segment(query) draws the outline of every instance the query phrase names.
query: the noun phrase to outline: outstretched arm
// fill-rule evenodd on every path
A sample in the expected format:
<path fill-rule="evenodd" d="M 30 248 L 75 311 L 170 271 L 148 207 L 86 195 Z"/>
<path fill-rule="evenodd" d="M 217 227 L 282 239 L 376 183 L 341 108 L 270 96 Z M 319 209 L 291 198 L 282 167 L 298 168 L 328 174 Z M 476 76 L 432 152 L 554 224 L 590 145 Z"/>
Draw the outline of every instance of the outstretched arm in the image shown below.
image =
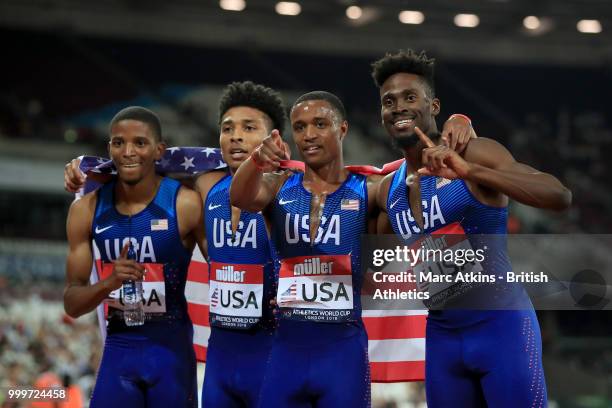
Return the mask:
<path fill-rule="evenodd" d="M 266 137 L 260 146 L 252 153 L 251 157 L 242 163 L 233 177 L 230 189 L 230 197 L 231 205 L 250 212 L 255 212 L 263 210 L 274 198 L 284 179 L 281 175 L 269 173 L 265 174 L 263 173 L 277 170 L 280 166 L 280 161 L 288 158 L 285 146 L 278 131 L 274 130 L 270 136 Z"/>
<path fill-rule="evenodd" d="M 437 146 L 419 129 L 417 133 L 427 148 L 423 150 L 422 159 L 423 168 L 419 169 L 419 173 L 425 175 L 435 175 L 450 179 L 461 178 L 474 184 L 499 193 L 524 204 L 539 208 L 558 210 L 563 210 L 571 206 L 572 194 L 557 178 L 549 174 L 541 172 L 527 165 L 517 162 L 507 149 L 497 142 L 491 139 L 481 138 L 471 141 L 466 150 L 463 157 L 445 146 Z"/>

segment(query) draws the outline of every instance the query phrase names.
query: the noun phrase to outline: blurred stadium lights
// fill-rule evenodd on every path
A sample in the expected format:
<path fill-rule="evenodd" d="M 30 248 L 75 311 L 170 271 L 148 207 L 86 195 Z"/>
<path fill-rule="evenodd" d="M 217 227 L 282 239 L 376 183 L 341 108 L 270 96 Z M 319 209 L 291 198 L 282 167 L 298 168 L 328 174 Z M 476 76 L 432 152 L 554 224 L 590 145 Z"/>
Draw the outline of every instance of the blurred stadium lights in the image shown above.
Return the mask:
<path fill-rule="evenodd" d="M 577 28 L 579 32 L 583 33 L 594 34 L 601 33 L 602 29 L 602 27 L 601 23 L 597 20 L 582 19 L 584 20 L 580 20 L 577 24 Z"/>
<path fill-rule="evenodd" d="M 404 10 L 399 13 L 398 17 L 400 22 L 404 24 L 420 24 L 424 22 L 425 17 L 423 13 L 419 11 L 408 10 Z"/>
<path fill-rule="evenodd" d="M 523 23 L 524 27 L 530 30 L 536 30 L 541 27 L 541 22 L 539 18 L 535 16 L 528 16 L 524 18 Z"/>
<path fill-rule="evenodd" d="M 346 16 L 350 19 L 352 20 L 356 20 L 362 17 L 363 13 L 363 11 L 361 7 L 353 5 L 354 6 L 349 6 L 346 10 Z"/>
<path fill-rule="evenodd" d="M 480 21 L 479 17 L 475 14 L 457 14 L 454 18 L 454 22 L 456 26 L 460 27 L 469 28 L 473 28 L 478 26 Z"/>
<path fill-rule="evenodd" d="M 220 0 L 219 4 L 220 6 L 223 10 L 234 11 L 241 11 L 245 9 L 246 5 L 246 4 L 245 0 Z"/>
<path fill-rule="evenodd" d="M 295 2 L 291 2 L 281 1 L 276 4 L 275 9 L 278 14 L 282 15 L 293 16 L 298 16 L 301 12 L 301 7 L 299 3 Z"/>

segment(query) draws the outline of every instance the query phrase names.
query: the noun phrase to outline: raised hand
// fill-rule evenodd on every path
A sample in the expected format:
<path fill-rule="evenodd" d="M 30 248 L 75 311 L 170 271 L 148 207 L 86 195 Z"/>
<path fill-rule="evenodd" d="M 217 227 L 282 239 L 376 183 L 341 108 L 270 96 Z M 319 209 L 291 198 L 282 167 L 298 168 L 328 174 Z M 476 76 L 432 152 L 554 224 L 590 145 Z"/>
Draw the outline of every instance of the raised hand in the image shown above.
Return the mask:
<path fill-rule="evenodd" d="M 107 279 L 108 287 L 113 290 L 120 288 L 125 280 L 142 280 L 145 272 L 144 267 L 132 259 L 127 259 L 127 255 L 130 243 L 129 242 L 124 245 L 120 254 L 119 258 L 114 261 L 112 274 Z"/>
<path fill-rule="evenodd" d="M 448 179 L 466 178 L 470 169 L 470 164 L 463 159 L 458 153 L 447 146 L 443 145 L 435 145 L 431 139 L 416 126 L 415 131 L 422 143 L 426 146 L 422 152 L 422 166 L 417 172 L 422 175 L 436 176 Z"/>
<path fill-rule="evenodd" d="M 451 115 L 448 120 L 444 123 L 441 137 L 445 146 L 460 153 L 466 148 L 467 144 L 471 138 L 478 138 L 471 124 L 464 115 Z"/>
<path fill-rule="evenodd" d="M 265 172 L 277 170 L 280 166 L 280 162 L 283 160 L 288 160 L 289 158 L 288 146 L 283 141 L 278 130 L 274 129 L 268 137 L 265 138 L 260 146 L 253 151 L 252 156 L 252 161 Z"/>
<path fill-rule="evenodd" d="M 83 173 L 79 168 L 81 160 L 77 158 L 75 158 L 65 165 L 64 174 L 64 189 L 71 193 L 76 193 L 85 183 L 85 179 L 86 177 Z"/>

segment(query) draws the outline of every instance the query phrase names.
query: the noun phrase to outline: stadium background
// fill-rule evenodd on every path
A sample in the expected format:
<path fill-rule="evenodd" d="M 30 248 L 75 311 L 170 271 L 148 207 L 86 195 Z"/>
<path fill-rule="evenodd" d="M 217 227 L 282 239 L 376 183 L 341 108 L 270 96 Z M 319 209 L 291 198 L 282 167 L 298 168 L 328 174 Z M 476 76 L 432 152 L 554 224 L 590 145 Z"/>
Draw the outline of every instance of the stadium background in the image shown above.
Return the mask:
<path fill-rule="evenodd" d="M 574 203 L 570 212 L 556 214 L 513 205 L 509 229 L 514 233 L 607 233 L 612 230 L 612 190 L 608 179 L 612 165 L 606 158 L 612 151 L 612 35 L 612 3 L 602 0 L 536 1 L 518 0 L 416 1 L 369 0 L 305 0 L 282 6 L 269 0 L 178 0 L 112 0 L 98 3 L 72 0 L 3 0 L 0 4 L 0 36 L 2 43 L 0 102 L 0 387 L 49 380 L 40 374 L 51 373 L 80 390 L 87 401 L 102 348 L 93 314 L 74 321 L 64 316 L 61 301 L 66 248 L 64 223 L 71 196 L 62 190 L 63 164 L 79 154 L 105 154 L 107 123 L 117 110 L 132 103 L 146 106 L 161 114 L 166 139 L 173 145 L 215 146 L 218 142 L 217 99 L 224 85 L 233 80 L 252 80 L 280 89 L 288 105 L 303 92 L 320 88 L 340 95 L 348 110 L 350 134 L 345 145 L 346 162 L 380 164 L 396 158 L 380 125 L 377 90 L 370 77 L 370 63 L 386 52 L 408 47 L 426 51 L 437 60 L 437 94 L 443 103 L 439 124 L 454 111 L 469 114 L 479 135 L 500 140 L 520 160 L 556 175 L 573 190 Z M 547 312 L 539 313 L 551 407 L 612 407 L 612 319 L 609 312 Z M 374 407 L 425 407 L 422 384 L 375 385 Z"/>

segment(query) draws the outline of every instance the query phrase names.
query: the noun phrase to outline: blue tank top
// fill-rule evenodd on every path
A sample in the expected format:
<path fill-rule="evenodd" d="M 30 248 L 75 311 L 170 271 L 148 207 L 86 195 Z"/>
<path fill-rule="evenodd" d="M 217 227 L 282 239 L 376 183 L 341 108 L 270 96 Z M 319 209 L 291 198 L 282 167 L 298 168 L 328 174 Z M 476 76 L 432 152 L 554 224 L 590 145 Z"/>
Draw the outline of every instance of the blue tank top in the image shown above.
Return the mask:
<path fill-rule="evenodd" d="M 116 331 L 146 331 L 153 323 L 173 321 L 189 322 L 185 292 L 187 272 L 191 257 L 191 252 L 183 246 L 177 223 L 176 202 L 180 182 L 163 177 L 154 199 L 139 213 L 129 216 L 121 214 L 115 208 L 115 181 L 105 184 L 98 190 L 96 207 L 92 225 L 93 239 L 103 267 L 97 269 L 102 279 L 112 273 L 112 262 L 119 257 L 124 244 L 129 241 L 136 252 L 136 261 L 145 266 L 146 271 L 143 283 L 146 319 L 145 325 L 127 328 L 123 320 L 120 298 L 120 290 L 113 291 L 108 302 L 108 330 L 110 334 Z"/>
<path fill-rule="evenodd" d="M 360 295 L 362 283 L 360 235 L 367 232 L 367 185 L 365 176 L 351 173 L 339 188 L 327 196 L 323 207 L 317 234 L 311 243 L 309 222 L 311 195 L 303 186 L 303 173 L 296 173 L 286 180 L 272 203 L 271 214 L 273 228 L 272 235 L 279 262 L 276 269 L 278 276 L 277 302 L 281 309 L 281 317 L 288 320 L 333 323 L 361 322 L 361 304 Z"/>
<path fill-rule="evenodd" d="M 270 302 L 274 295 L 274 277 L 271 247 L 264 218 L 261 212 L 257 213 L 241 212 L 239 222 L 234 236 L 232 236 L 231 211 L 229 192 L 232 176 L 228 175 L 213 185 L 206 198 L 204 214 L 210 267 L 210 326 L 231 329 L 249 329 L 257 327 L 273 327 L 274 320 Z"/>
<path fill-rule="evenodd" d="M 486 248 L 484 260 L 481 262 L 483 270 L 488 274 L 495 272 L 505 273 L 512 270 L 506 247 L 507 208 L 488 206 L 478 201 L 470 191 L 464 180 L 460 179 L 450 180 L 433 176 L 420 176 L 420 183 L 423 226 L 422 230 L 417 224 L 410 207 L 406 182 L 407 163 L 405 161 L 394 175 L 390 187 L 386 204 L 388 216 L 394 232 L 408 242 L 414 240 L 416 234 L 430 234 L 453 225 L 462 227 L 456 228 L 448 234 L 466 234 L 470 244 L 474 249 Z M 495 304 L 498 309 L 505 306 L 512 308 L 519 304 L 532 307 L 522 287 L 518 285 L 505 284 L 496 280 L 495 284 L 485 284 L 479 290 L 479 295 Z M 430 318 L 446 320 L 450 323 L 464 324 L 487 317 L 490 311 L 484 310 L 451 310 L 430 311 Z"/>

